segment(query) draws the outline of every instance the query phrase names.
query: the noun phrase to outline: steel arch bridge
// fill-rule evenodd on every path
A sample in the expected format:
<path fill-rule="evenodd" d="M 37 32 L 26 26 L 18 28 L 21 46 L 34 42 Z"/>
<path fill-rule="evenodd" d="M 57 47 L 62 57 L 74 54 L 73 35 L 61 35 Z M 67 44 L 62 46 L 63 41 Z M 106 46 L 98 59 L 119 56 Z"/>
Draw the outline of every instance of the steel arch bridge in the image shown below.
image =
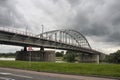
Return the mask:
<path fill-rule="evenodd" d="M 97 51 L 92 49 L 89 43 L 85 37 L 86 36 L 83 36 L 80 32 L 73 30 L 55 30 L 46 32 L 36 35 L 26 32 L 23 32 L 12 29 L 8 29 L 0 27 L 0 44 L 14 45 L 19 46 L 27 47 L 28 46 L 38 47 L 51 48 L 57 49 L 70 50 L 82 52 L 87 53 L 91 53 L 89 54 L 94 53 L 92 54 L 96 53 L 99 54 L 102 52 Z"/>
<path fill-rule="evenodd" d="M 90 49 L 91 49 L 91 47 L 89 43 L 85 37 L 86 36 L 84 36 L 79 32 L 74 30 L 68 29 L 70 30 L 56 30 L 45 32 L 41 34 L 36 35 L 36 36 L 41 38 L 44 39 L 50 40 L 58 42 L 67 44 L 76 46 L 80 47 L 84 47 Z"/>

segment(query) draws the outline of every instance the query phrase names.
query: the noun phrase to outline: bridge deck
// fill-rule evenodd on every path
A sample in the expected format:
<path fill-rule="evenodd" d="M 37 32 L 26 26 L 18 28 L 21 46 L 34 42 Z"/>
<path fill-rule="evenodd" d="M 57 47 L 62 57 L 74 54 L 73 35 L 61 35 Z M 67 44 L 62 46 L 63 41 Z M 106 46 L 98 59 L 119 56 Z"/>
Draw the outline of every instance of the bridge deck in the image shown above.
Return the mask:
<path fill-rule="evenodd" d="M 27 46 L 40 47 L 51 48 L 58 49 L 69 50 L 78 51 L 91 54 L 98 54 L 102 53 L 95 50 L 87 48 L 81 47 L 76 46 L 60 42 L 46 39 L 45 38 L 41 38 L 37 37 L 32 34 L 27 33 L 23 32 L 25 33 L 21 32 L 23 33 L 17 32 L 15 30 L 15 32 L 8 30 L 0 29 L 0 43 L 3 44 L 11 45 L 20 46 L 25 46 L 23 47 Z"/>

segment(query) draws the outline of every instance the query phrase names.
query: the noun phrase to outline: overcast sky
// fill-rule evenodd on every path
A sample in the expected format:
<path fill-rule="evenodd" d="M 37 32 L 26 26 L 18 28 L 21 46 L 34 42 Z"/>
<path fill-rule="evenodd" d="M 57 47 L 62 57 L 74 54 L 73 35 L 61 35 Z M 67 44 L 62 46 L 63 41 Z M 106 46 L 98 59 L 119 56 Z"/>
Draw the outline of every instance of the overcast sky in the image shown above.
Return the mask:
<path fill-rule="evenodd" d="M 35 34 L 39 34 L 41 31 L 41 25 L 43 24 L 45 28 L 44 31 L 52 30 L 57 29 L 74 29 L 82 33 L 88 40 L 92 48 L 103 52 L 107 53 L 107 54 L 115 51 L 119 49 L 120 49 L 120 0 L 0 0 L 0 26 L 9 27 L 13 28 L 13 27 L 18 29 L 19 30 L 25 30 L 26 26 L 28 26 L 28 30 L 33 33 Z M 19 47 L 17 47 L 1 45 L 0 48 L 0 52 L 7 52 L 12 51 L 19 50 Z"/>

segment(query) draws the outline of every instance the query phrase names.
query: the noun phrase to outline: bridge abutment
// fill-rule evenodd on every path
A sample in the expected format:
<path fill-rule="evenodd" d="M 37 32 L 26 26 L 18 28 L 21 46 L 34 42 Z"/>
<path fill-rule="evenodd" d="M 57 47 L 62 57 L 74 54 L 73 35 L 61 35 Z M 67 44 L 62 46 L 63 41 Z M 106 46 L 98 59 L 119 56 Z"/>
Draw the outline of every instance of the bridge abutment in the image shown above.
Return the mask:
<path fill-rule="evenodd" d="M 50 62 L 55 62 L 55 51 L 17 51 L 16 54 L 16 60 L 29 61 L 29 60 L 32 61 L 37 61 Z"/>

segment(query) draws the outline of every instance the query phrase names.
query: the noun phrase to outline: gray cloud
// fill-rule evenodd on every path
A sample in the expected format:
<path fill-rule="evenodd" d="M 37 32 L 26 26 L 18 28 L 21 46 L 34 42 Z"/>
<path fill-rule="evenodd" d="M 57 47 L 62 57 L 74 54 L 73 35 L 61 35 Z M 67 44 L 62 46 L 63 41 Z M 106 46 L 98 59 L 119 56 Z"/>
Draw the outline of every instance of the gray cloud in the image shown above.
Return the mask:
<path fill-rule="evenodd" d="M 25 23 L 24 16 L 20 14 L 19 13 L 16 8 L 16 6 L 17 2 L 15 0 L 9 1 L 11 0 L 0 0 L 0 26 L 4 26 L 13 27 L 11 26 L 20 27 L 24 27 L 22 26 L 26 24 Z"/>
<path fill-rule="evenodd" d="M 107 44 L 106 42 L 110 42 L 118 46 L 120 43 L 119 44 L 120 38 L 120 0 L 44 0 L 20 0 L 0 0 L 0 25 L 4 26 L 6 25 L 10 26 L 14 24 L 20 28 L 21 28 L 22 25 L 22 29 L 26 24 L 29 24 L 31 26 L 29 27 L 32 32 L 37 34 L 37 32 L 39 33 L 41 29 L 41 24 L 44 24 L 45 28 L 45 31 L 50 30 L 56 29 L 71 28 L 79 31 L 84 34 L 84 35 L 89 37 L 94 36 L 96 37 L 94 38 L 102 39 L 101 43 L 102 42 L 103 42 Z"/>
<path fill-rule="evenodd" d="M 106 41 L 118 43 L 119 45 L 120 37 L 120 9 L 120 1 L 118 0 L 100 0 L 102 1 L 96 0 L 89 1 L 87 0 L 86 2 L 83 0 L 79 0 L 81 1 L 80 4 L 75 4 L 77 7 L 72 8 L 71 6 L 71 11 L 74 10 L 75 10 L 76 14 L 70 23 L 71 23 L 73 27 L 74 25 L 74 29 L 79 30 L 84 34 L 90 36 L 104 37 L 105 39 L 102 41 L 108 42 Z M 75 5 L 74 4 L 72 1 L 68 0 L 68 3 L 69 1 L 71 5 Z M 69 19 L 68 22 L 69 24 Z"/>
<path fill-rule="evenodd" d="M 70 4 L 72 8 L 77 6 L 82 2 L 79 0 L 67 0 Z"/>

